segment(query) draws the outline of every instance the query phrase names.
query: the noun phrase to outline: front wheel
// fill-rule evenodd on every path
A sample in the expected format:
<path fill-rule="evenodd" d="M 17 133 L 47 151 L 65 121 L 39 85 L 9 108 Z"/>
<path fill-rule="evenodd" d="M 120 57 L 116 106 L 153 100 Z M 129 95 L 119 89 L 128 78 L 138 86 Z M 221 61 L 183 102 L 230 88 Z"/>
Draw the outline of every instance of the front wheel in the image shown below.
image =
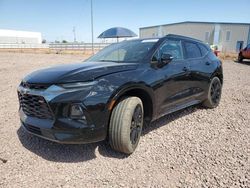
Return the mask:
<path fill-rule="evenodd" d="M 109 142 L 111 146 L 113 149 L 124 153 L 129 154 L 133 153 L 137 146 L 138 145 L 142 129 L 143 123 L 143 105 L 141 100 L 137 97 L 128 97 L 118 103 L 114 108 L 112 112 L 110 121 L 109 130 Z"/>
<path fill-rule="evenodd" d="M 203 103 L 203 107 L 204 106 L 208 108 L 214 108 L 218 106 L 220 101 L 221 96 L 222 86 L 220 79 L 217 77 L 215 77 L 211 80 L 208 91 L 207 98 Z"/>

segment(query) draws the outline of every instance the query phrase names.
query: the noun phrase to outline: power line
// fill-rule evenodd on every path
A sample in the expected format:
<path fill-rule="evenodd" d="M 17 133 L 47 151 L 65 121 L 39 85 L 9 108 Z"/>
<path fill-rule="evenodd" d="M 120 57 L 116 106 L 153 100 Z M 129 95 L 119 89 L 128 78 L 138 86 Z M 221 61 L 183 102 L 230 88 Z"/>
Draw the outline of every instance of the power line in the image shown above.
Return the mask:
<path fill-rule="evenodd" d="M 93 5 L 92 0 L 91 1 L 91 27 L 92 41 L 92 52 L 94 55 L 94 43 L 93 45 L 94 41 L 93 31 L 94 33 L 93 28 Z"/>

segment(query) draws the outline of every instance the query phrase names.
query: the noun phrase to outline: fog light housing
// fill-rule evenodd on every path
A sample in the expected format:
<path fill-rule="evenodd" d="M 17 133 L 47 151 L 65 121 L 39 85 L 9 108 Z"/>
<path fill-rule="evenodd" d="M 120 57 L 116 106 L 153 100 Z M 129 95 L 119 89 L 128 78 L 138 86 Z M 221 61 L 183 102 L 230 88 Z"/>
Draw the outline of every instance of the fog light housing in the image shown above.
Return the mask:
<path fill-rule="evenodd" d="M 72 104 L 70 108 L 70 118 L 73 119 L 84 120 L 84 121 L 86 120 L 86 116 L 84 114 L 82 106 L 79 104 Z"/>

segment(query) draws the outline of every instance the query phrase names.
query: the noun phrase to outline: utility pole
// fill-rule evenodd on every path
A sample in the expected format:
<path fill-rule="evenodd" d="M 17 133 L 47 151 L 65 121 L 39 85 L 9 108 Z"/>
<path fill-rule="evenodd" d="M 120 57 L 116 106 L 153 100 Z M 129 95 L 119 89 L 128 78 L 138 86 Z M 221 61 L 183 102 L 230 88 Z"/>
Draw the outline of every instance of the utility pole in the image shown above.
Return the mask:
<path fill-rule="evenodd" d="M 74 39 L 74 43 L 76 43 L 76 29 L 74 25 L 73 29 Z"/>
<path fill-rule="evenodd" d="M 92 54 L 94 54 L 94 42 L 93 29 L 93 5 L 92 0 L 91 1 L 91 27 L 92 41 Z"/>

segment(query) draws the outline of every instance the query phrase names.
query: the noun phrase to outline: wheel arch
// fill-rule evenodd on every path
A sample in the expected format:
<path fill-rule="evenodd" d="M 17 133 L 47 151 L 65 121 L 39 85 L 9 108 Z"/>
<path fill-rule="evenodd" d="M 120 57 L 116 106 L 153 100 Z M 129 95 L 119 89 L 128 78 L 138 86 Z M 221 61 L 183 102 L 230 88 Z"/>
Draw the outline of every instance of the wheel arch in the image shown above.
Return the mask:
<path fill-rule="evenodd" d="M 221 84 L 223 84 L 223 75 L 221 73 L 217 72 L 216 72 L 212 78 L 214 77 L 218 77 L 220 80 Z"/>
<path fill-rule="evenodd" d="M 134 96 L 140 98 L 143 104 L 144 110 L 144 119 L 150 122 L 152 120 L 154 112 L 154 98 L 153 93 L 150 88 L 143 85 L 135 85 L 132 87 L 125 87 L 121 89 L 114 94 L 112 96 L 109 101 L 109 105 L 112 105 L 110 111 L 110 116 L 112 112 L 112 110 L 122 99 L 126 97 L 130 97 Z"/>
<path fill-rule="evenodd" d="M 218 68 L 217 67 L 216 71 L 213 71 L 215 72 L 211 75 L 210 80 L 210 82 L 213 78 L 214 77 L 218 77 L 220 80 L 222 85 L 223 83 L 223 72 L 222 67 L 222 63 L 220 60 Z"/>

